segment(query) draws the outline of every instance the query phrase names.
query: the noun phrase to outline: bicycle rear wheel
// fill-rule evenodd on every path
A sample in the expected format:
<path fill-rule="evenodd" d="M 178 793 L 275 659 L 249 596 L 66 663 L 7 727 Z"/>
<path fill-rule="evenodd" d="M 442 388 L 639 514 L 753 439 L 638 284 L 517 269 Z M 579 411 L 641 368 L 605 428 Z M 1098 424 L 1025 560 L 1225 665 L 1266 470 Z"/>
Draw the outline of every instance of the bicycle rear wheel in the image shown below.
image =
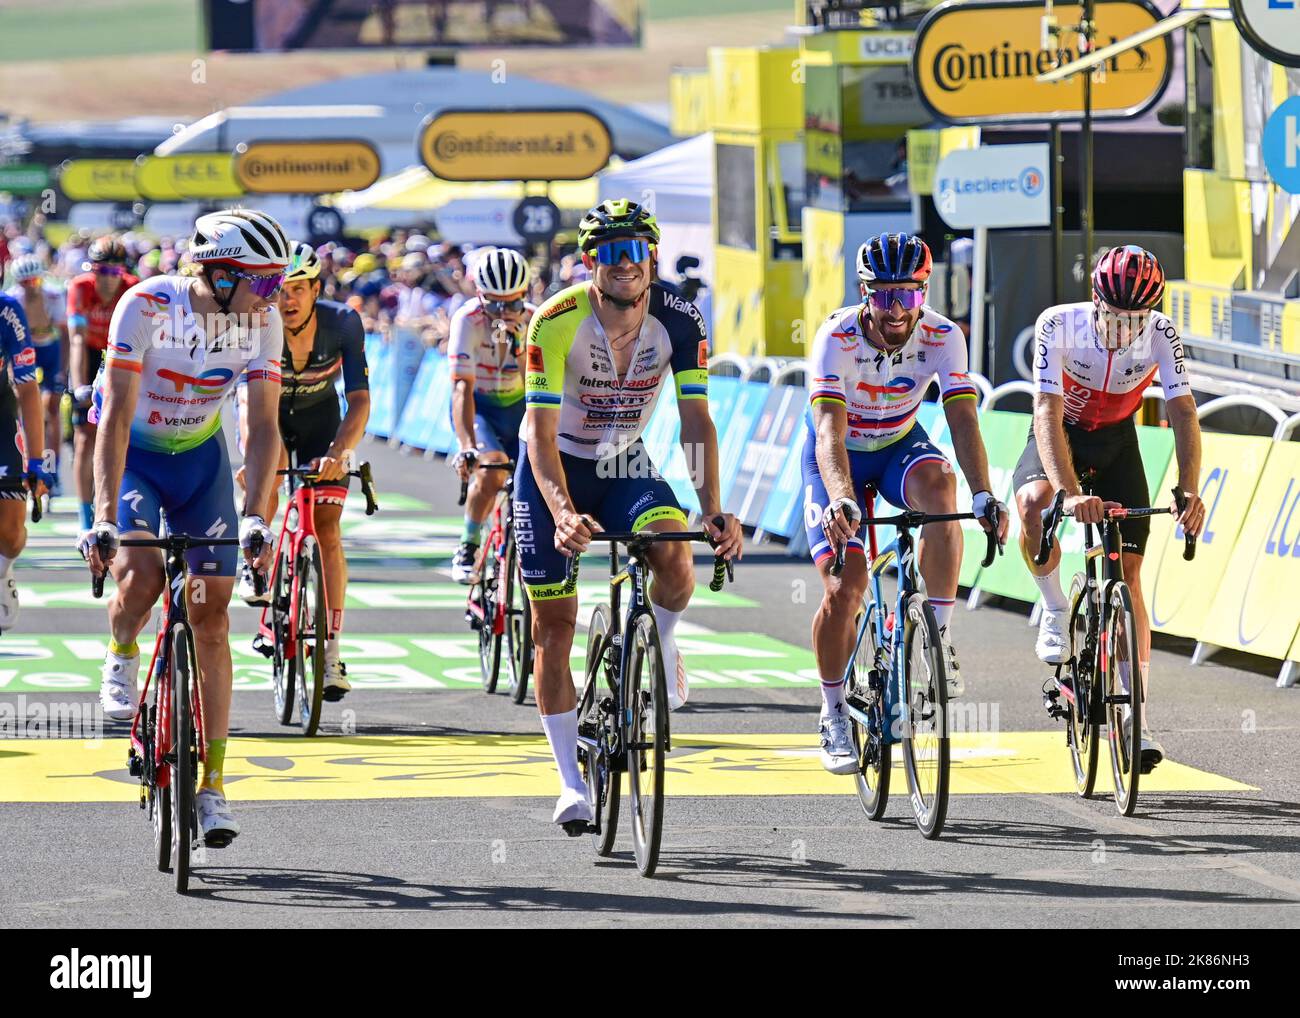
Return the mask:
<path fill-rule="evenodd" d="M 631 641 L 626 680 L 626 704 L 630 714 L 628 733 L 628 774 L 634 853 L 639 870 L 645 877 L 654 876 L 661 848 L 664 804 L 664 786 L 669 729 L 669 714 L 665 675 L 660 642 L 652 613 L 646 612 L 637 616 L 628 635 Z"/>
<path fill-rule="evenodd" d="M 325 647 L 328 631 L 326 596 L 320 550 L 314 538 L 307 536 L 301 546 L 296 570 L 298 618 L 295 667 L 298 681 L 299 719 L 305 737 L 317 734 L 322 709 L 324 685 Z"/>
<path fill-rule="evenodd" d="M 144 735 L 143 744 L 142 763 L 146 775 L 151 775 L 149 789 L 151 817 L 154 830 L 154 842 L 157 867 L 160 872 L 170 872 L 173 847 L 172 805 L 170 783 L 159 785 L 154 763 L 158 735 L 157 728 L 160 683 L 154 682 L 150 685 L 154 692 L 154 702 L 147 706 L 141 724 Z"/>
<path fill-rule="evenodd" d="M 938 625 L 931 605 L 923 595 L 916 593 L 909 596 L 904 613 L 905 690 L 907 698 L 907 721 L 904 727 L 902 743 L 908 788 L 918 828 L 926 839 L 936 839 L 942 831 L 948 803 L 950 770 L 950 751 L 947 718 L 947 677 Z"/>
<path fill-rule="evenodd" d="M 505 599 L 507 656 L 510 676 L 508 692 L 514 704 L 523 704 L 526 698 L 532 670 L 533 649 L 531 639 L 531 606 L 518 571 L 516 547 L 514 540 L 510 539 L 508 544 L 507 565 L 507 583 Z"/>
<path fill-rule="evenodd" d="M 589 627 L 583 690 L 578 707 L 579 725 L 584 734 L 597 740 L 604 751 L 591 750 L 579 742 L 578 755 L 586 781 L 588 798 L 597 832 L 591 836 L 597 856 L 608 856 L 612 850 L 617 832 L 620 800 L 620 772 L 612 766 L 611 754 L 617 749 L 616 720 L 612 712 L 603 711 L 599 704 L 610 693 L 610 619 L 608 606 L 598 605 L 593 611 Z"/>
<path fill-rule="evenodd" d="M 1079 797 L 1090 798 L 1095 785 L 1099 753 L 1100 726 L 1093 721 L 1093 708 L 1097 694 L 1095 660 L 1095 640 L 1089 640 L 1089 627 L 1097 616 L 1095 596 L 1089 597 L 1086 573 L 1075 574 L 1070 590 L 1069 637 L 1069 658 L 1063 670 L 1071 686 L 1075 702 L 1067 704 L 1067 738 Z"/>
<path fill-rule="evenodd" d="M 499 562 L 497 555 L 498 543 L 484 545 L 476 566 L 481 607 L 483 614 L 478 631 L 478 641 L 481 677 L 484 690 L 489 695 L 496 693 L 500 665 L 502 638 L 497 626 L 500 609 L 499 598 L 502 592 L 498 586 Z"/>
<path fill-rule="evenodd" d="M 272 582 L 270 607 L 273 637 L 272 658 L 274 704 L 276 715 L 282 725 L 292 724 L 294 719 L 294 706 L 297 681 L 297 657 L 286 653 L 292 634 L 291 624 L 293 571 L 287 546 L 277 560 Z"/>
<path fill-rule="evenodd" d="M 1121 815 L 1131 816 L 1137 803 L 1141 759 L 1142 691 L 1138 657 L 1137 631 L 1129 589 L 1123 581 L 1111 584 L 1108 595 L 1109 615 L 1106 624 L 1103 677 L 1115 803 Z"/>
<path fill-rule="evenodd" d="M 174 851 L 173 871 L 176 892 L 187 893 L 191 867 L 191 851 L 198 837 L 196 809 L 196 789 L 198 777 L 198 753 L 191 696 L 198 696 L 193 687 L 197 673 L 190 632 L 182 625 L 175 625 L 171 633 L 170 667 L 172 684 L 171 701 L 172 735 L 171 796 L 173 807 L 172 823 Z"/>
<path fill-rule="evenodd" d="M 891 764 L 891 747 L 883 741 L 883 688 L 873 689 L 870 684 L 875 665 L 876 650 L 873 631 L 869 625 L 866 633 L 862 632 L 863 621 L 873 622 L 876 609 L 871 603 L 859 610 L 855 620 L 855 629 L 860 634 L 845 694 L 867 703 L 872 724 L 864 725 L 851 716 L 851 731 L 858 762 L 855 780 L 860 803 L 869 820 L 881 820 L 885 814 L 888 801 Z"/>

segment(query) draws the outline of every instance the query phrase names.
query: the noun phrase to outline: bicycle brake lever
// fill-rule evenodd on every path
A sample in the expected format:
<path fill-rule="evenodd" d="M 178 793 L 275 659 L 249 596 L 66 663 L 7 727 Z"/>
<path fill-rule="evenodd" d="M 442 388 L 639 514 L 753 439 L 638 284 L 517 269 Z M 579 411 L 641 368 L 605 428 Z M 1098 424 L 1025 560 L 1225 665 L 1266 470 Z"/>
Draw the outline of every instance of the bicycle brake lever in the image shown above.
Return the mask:
<path fill-rule="evenodd" d="M 1045 566 L 1055 542 L 1055 529 L 1059 525 L 1065 494 L 1064 489 L 1058 489 L 1049 508 L 1041 513 L 1042 530 L 1039 549 L 1034 558 L 1035 564 Z"/>
<path fill-rule="evenodd" d="M 1194 560 L 1197 537 L 1184 529 L 1184 536 L 1185 542 L 1183 556 L 1184 560 L 1189 561 Z M 1175 485 L 1173 492 L 1176 509 L 1180 516 L 1185 509 L 1187 504 L 1186 495 Z"/>

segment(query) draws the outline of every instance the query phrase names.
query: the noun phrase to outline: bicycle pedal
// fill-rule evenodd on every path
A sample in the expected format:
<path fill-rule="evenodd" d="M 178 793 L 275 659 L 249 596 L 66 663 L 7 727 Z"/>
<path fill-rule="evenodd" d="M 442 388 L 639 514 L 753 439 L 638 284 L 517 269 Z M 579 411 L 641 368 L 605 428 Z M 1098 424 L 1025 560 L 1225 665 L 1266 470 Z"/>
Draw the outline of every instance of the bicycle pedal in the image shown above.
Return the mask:
<path fill-rule="evenodd" d="M 584 834 L 593 833 L 598 833 L 598 829 L 592 824 L 587 821 L 581 820 L 572 820 L 564 823 L 560 826 L 569 837 L 579 837 Z"/>
<path fill-rule="evenodd" d="M 224 848 L 229 846 L 233 841 L 235 836 L 229 832 L 223 831 L 213 831 L 203 836 L 201 840 L 203 845 L 209 848 Z"/>
<path fill-rule="evenodd" d="M 269 659 L 273 657 L 274 653 L 274 647 L 272 643 L 268 641 L 260 633 L 254 636 L 252 643 L 253 649 Z"/>
<path fill-rule="evenodd" d="M 471 611 L 466 611 L 465 616 L 465 620 L 473 631 L 479 631 L 482 627 L 482 620 Z"/>

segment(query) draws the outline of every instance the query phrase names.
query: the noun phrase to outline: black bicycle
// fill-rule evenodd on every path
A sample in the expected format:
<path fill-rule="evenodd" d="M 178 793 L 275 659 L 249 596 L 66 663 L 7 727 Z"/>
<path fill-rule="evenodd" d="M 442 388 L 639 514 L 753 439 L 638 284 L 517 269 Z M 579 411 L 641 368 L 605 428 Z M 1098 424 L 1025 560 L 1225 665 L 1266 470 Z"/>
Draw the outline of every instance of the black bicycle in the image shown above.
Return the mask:
<path fill-rule="evenodd" d="M 1095 540 L 1095 524 L 1085 524 L 1085 569 L 1072 578 L 1069 600 L 1069 654 L 1043 686 L 1044 705 L 1050 717 L 1066 720 L 1066 737 L 1080 797 L 1090 798 L 1095 785 L 1102 725 L 1107 729 L 1116 807 L 1123 816 L 1131 815 L 1136 807 L 1140 774 L 1151 771 L 1142 761 L 1141 742 L 1144 694 L 1139 665 L 1138 636 L 1131 595 L 1123 573 L 1120 521 L 1163 514 L 1180 515 L 1187 503 L 1182 491 L 1173 489 L 1175 507 L 1116 508 L 1108 510 L 1100 527 L 1100 540 Z M 1058 490 L 1050 507 L 1042 512 L 1042 535 L 1035 561 L 1039 566 L 1047 564 L 1059 524 L 1065 516 L 1063 490 Z M 1083 493 L 1091 495 L 1094 473 L 1086 470 L 1080 477 Z M 1194 558 L 1196 537 L 1185 535 L 1184 559 Z"/>
<path fill-rule="evenodd" d="M 140 809 L 147 810 L 154 829 L 155 856 L 159 872 L 173 871 L 176 892 L 186 894 L 191 870 L 191 854 L 200 839 L 196 805 L 199 765 L 206 751 L 194 636 L 188 617 L 186 552 L 194 547 L 239 546 L 238 538 L 213 538 L 174 534 L 159 538 L 122 538 L 121 547 L 149 547 L 163 550 L 167 595 L 159 624 L 153 655 L 130 731 L 128 771 L 141 782 Z M 231 837 L 214 833 L 204 840 L 208 847 L 226 847 Z M 92 594 L 101 598 L 106 574 L 92 574 Z M 102 557 L 109 552 L 109 540 L 101 535 L 98 546 Z"/>
<path fill-rule="evenodd" d="M 599 857 L 611 853 L 617 832 L 621 774 L 628 773 L 634 853 L 639 872 L 648 878 L 656 871 L 662 836 L 666 758 L 671 749 L 667 684 L 658 632 L 647 594 L 648 564 L 645 553 L 653 544 L 668 541 L 713 541 L 706 533 L 642 531 L 635 533 L 594 533 L 592 540 L 610 543 L 610 602 L 594 607 L 589 627 L 582 692 L 578 706 L 578 757 L 585 776 L 593 822 L 572 821 L 562 826 L 571 837 L 590 832 Z M 734 575 L 731 562 L 716 557 L 710 589 L 716 592 Z M 576 590 L 579 557 L 574 556 L 569 566 L 568 590 Z M 631 586 L 626 611 L 620 611 L 622 585 Z M 618 545 L 627 545 L 627 564 L 620 565 Z M 719 517 L 714 522 L 720 529 L 725 522 Z"/>

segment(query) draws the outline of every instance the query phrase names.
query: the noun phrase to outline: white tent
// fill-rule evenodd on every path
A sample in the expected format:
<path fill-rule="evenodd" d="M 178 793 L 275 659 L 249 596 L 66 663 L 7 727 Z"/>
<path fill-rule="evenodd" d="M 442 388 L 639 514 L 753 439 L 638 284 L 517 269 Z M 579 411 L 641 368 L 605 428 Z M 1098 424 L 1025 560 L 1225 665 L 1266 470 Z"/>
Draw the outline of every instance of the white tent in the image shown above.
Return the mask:
<path fill-rule="evenodd" d="M 711 283 L 713 276 L 713 249 L 712 196 L 714 189 L 714 163 L 713 134 L 705 133 L 667 147 L 598 175 L 600 199 L 624 197 L 646 204 L 658 219 L 662 233 L 659 254 L 660 274 L 670 281 L 677 281 L 676 262 L 682 254 L 699 258 L 700 266 L 691 273 Z M 706 288 L 697 301 L 708 322 L 710 318 L 711 291 Z"/>

